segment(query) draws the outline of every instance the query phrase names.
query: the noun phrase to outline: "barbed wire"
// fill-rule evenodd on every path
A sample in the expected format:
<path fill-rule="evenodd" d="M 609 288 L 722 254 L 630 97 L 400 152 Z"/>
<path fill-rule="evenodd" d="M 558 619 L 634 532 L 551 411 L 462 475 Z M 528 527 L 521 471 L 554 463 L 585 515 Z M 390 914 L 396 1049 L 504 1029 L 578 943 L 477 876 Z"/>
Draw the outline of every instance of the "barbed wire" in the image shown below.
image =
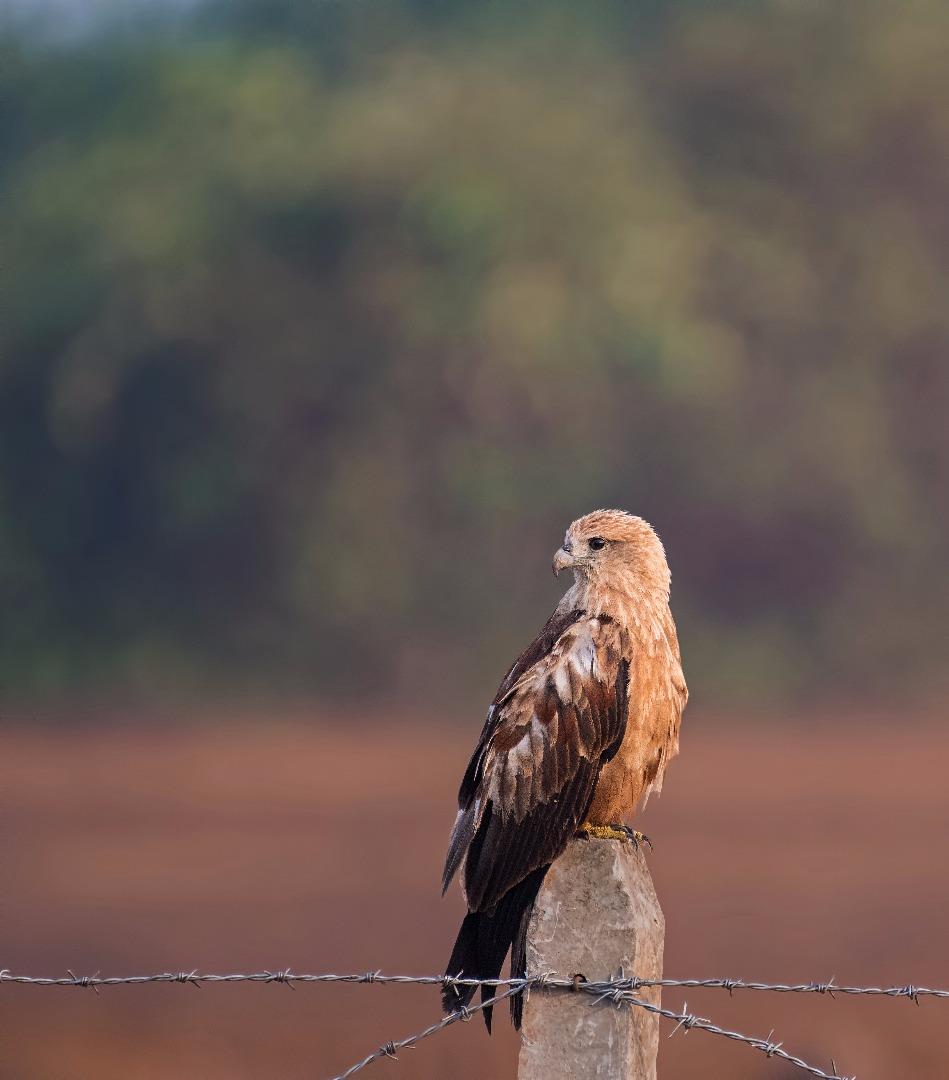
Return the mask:
<path fill-rule="evenodd" d="M 346 1080 L 353 1075 L 381 1057 L 396 1058 L 398 1049 L 412 1049 L 418 1042 L 459 1021 L 467 1021 L 477 1013 L 502 1001 L 523 992 L 524 986 L 510 986 L 508 989 L 478 1004 L 456 1010 L 417 1034 L 409 1036 L 397 1042 L 388 1042 L 337 1076 L 332 1080 Z"/>
<path fill-rule="evenodd" d="M 126 976 L 77 975 L 68 970 L 65 976 L 43 977 L 15 974 L 9 969 L 0 969 L 0 983 L 87 988 L 165 983 L 200 986 L 230 983 L 281 983 L 286 985 L 327 983 L 433 985 L 446 988 L 467 986 L 505 988 L 516 988 L 518 992 L 536 987 L 557 990 L 574 990 L 574 981 L 546 975 L 525 978 L 483 980 L 441 975 L 433 976 L 389 975 L 380 970 L 351 974 L 297 973 L 289 969 L 248 973 L 202 973 L 197 970 Z M 949 999 L 949 990 L 910 985 L 885 987 L 838 984 L 833 979 L 803 983 L 769 983 L 738 978 L 672 978 L 648 979 L 620 974 L 608 980 L 581 984 L 599 993 L 620 990 L 633 992 L 649 987 L 723 989 L 728 991 L 743 990 L 782 993 L 810 993 L 834 997 L 839 994 L 909 998 L 918 1004 L 921 997 Z"/>
<path fill-rule="evenodd" d="M 609 1001 L 619 1007 L 625 1004 L 631 1007 L 637 1007 L 670 1020 L 676 1021 L 677 1025 L 669 1037 L 681 1030 L 688 1031 L 696 1028 L 721 1037 L 746 1044 L 762 1052 L 769 1058 L 778 1057 L 799 1069 L 823 1080 L 856 1080 L 856 1077 L 845 1077 L 837 1074 L 835 1064 L 832 1072 L 828 1073 L 783 1049 L 783 1043 L 773 1041 L 773 1030 L 764 1038 L 749 1036 L 733 1030 L 723 1028 L 707 1019 L 688 1012 L 688 1004 L 684 1003 L 682 1012 L 678 1013 L 638 998 L 628 991 L 617 989 L 599 995 L 596 1001 Z M 581 984 L 580 990 L 593 993 L 594 989 L 587 990 L 587 986 Z"/>
<path fill-rule="evenodd" d="M 682 1013 L 636 998 L 633 993 L 617 984 L 620 980 L 581 983 L 576 980 L 557 980 L 552 977 L 554 972 L 528 979 L 518 980 L 451 980 L 452 985 L 509 985 L 506 990 L 477 1005 L 458 1009 L 422 1031 L 397 1042 L 388 1042 L 332 1080 L 346 1080 L 381 1057 L 396 1058 L 398 1049 L 412 1048 L 423 1039 L 459 1021 L 467 1021 L 478 1012 L 533 987 L 586 993 L 594 996 L 593 1005 L 608 1001 L 617 1007 L 637 1007 L 677 1023 L 670 1037 L 679 1031 L 697 1029 L 751 1046 L 771 1058 L 776 1057 L 821 1080 L 856 1080 L 856 1077 L 845 1077 L 837 1074 L 835 1064 L 831 1074 L 785 1050 L 782 1043 L 773 1041 L 773 1031 L 765 1038 L 751 1036 L 716 1025 L 706 1018 L 688 1012 L 688 1004 L 684 1004 Z"/>
<path fill-rule="evenodd" d="M 486 1001 L 451 1012 L 418 1033 L 385 1044 L 333 1079 L 345 1080 L 382 1057 L 395 1057 L 400 1050 L 414 1048 L 420 1041 L 457 1022 L 466 1021 L 485 1008 L 534 989 L 557 992 L 580 992 L 591 997 L 594 1005 L 608 1002 L 618 1007 L 639 1008 L 677 1023 L 673 1033 L 695 1029 L 748 1045 L 771 1058 L 776 1057 L 821 1080 L 855 1080 L 838 1074 L 835 1063 L 829 1073 L 784 1049 L 782 1043 L 773 1041 L 773 1031 L 764 1039 L 721 1027 L 708 1019 L 689 1012 L 687 1002 L 680 1013 L 638 998 L 638 991 L 651 987 L 724 989 L 731 994 L 736 990 L 827 995 L 858 995 L 897 998 L 902 996 L 919 1004 L 920 997 L 949 998 L 949 990 L 910 985 L 884 987 L 837 984 L 834 979 L 804 983 L 770 983 L 734 978 L 668 978 L 652 979 L 627 976 L 622 971 L 608 980 L 581 981 L 578 977 L 564 979 L 551 972 L 525 978 L 485 980 L 442 975 L 438 976 L 388 975 L 379 970 L 356 974 L 296 973 L 288 968 L 247 973 L 211 973 L 194 970 L 125 976 L 79 975 L 68 969 L 66 975 L 47 977 L 14 974 L 10 969 L 0 969 L 0 984 L 88 988 L 98 993 L 100 987 L 170 984 L 201 986 L 235 983 L 284 984 L 292 989 L 298 984 L 360 984 L 431 985 L 443 988 L 492 987 L 498 992 Z"/>

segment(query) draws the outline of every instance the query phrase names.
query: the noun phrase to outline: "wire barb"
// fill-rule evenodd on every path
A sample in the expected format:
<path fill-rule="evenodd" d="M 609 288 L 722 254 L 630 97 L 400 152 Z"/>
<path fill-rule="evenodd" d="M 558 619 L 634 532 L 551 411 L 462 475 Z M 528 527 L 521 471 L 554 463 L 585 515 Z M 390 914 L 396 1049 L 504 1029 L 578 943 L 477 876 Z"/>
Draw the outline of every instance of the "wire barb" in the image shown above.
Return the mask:
<path fill-rule="evenodd" d="M 69 969 L 66 970 L 72 985 L 83 988 L 92 988 L 97 996 L 99 992 L 98 989 L 100 972 L 99 974 L 98 970 L 94 976 L 77 976 Z"/>
<path fill-rule="evenodd" d="M 272 972 L 267 972 L 266 982 L 282 983 L 286 985 L 291 989 L 295 989 L 294 982 L 296 978 L 289 967 L 285 969 Z"/>

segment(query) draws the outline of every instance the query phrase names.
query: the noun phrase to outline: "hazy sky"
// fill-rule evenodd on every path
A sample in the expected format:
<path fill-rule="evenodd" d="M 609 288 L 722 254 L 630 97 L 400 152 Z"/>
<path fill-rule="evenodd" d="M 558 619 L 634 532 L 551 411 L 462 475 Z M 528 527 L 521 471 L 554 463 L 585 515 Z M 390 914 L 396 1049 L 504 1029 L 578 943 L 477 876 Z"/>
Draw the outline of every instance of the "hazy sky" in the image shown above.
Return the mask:
<path fill-rule="evenodd" d="M 167 17 L 185 9 L 197 6 L 202 0 L 0 0 L 0 30 L 12 23 L 50 37 L 69 37 L 87 32 L 92 28 L 104 22 L 113 26 L 131 20 L 138 20 L 144 15 Z"/>

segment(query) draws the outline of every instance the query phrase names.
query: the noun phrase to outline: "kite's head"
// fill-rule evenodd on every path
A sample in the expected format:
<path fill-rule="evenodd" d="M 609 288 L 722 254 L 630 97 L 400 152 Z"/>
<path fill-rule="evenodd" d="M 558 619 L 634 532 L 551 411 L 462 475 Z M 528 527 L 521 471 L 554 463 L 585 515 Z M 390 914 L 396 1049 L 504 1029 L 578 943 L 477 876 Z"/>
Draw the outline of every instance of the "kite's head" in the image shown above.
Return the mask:
<path fill-rule="evenodd" d="M 572 569 L 577 578 L 595 579 L 605 585 L 625 583 L 632 575 L 640 579 L 647 579 L 667 589 L 669 572 L 662 544 L 654 530 L 644 519 L 619 510 L 597 510 L 576 520 L 568 527 L 563 544 L 553 558 L 553 571 L 556 576 L 564 569 Z"/>

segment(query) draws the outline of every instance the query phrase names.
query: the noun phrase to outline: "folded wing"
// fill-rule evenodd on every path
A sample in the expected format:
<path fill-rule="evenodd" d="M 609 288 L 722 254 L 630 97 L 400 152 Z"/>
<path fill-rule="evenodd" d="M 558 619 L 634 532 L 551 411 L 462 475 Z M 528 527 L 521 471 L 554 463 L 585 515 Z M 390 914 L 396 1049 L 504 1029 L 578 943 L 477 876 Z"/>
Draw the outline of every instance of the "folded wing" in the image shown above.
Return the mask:
<path fill-rule="evenodd" d="M 446 859 L 444 887 L 463 863 L 463 885 L 470 912 L 491 911 L 510 890 L 556 858 L 585 819 L 602 766 L 617 753 L 625 733 L 628 710 L 629 665 L 623 654 L 620 628 L 606 615 L 594 619 L 581 610 L 554 615 L 533 644 L 521 655 L 499 689 L 459 791 L 459 810 Z"/>

